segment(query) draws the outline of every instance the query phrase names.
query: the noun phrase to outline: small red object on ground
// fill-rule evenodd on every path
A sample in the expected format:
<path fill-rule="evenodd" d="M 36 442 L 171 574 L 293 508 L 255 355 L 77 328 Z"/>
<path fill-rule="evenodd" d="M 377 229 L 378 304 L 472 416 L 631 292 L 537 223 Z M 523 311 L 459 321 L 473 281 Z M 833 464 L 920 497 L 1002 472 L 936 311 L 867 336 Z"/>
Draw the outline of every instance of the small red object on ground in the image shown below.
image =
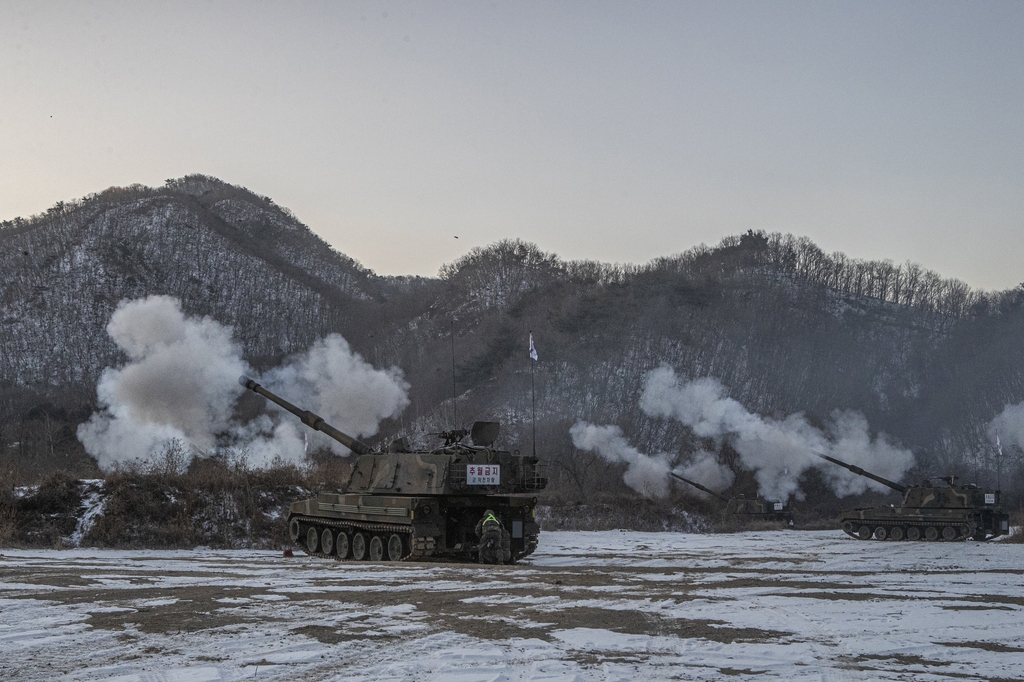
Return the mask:
<path fill-rule="evenodd" d="M 283 557 L 293 557 L 293 553 L 292 549 L 288 548 L 287 548 L 283 550 Z"/>

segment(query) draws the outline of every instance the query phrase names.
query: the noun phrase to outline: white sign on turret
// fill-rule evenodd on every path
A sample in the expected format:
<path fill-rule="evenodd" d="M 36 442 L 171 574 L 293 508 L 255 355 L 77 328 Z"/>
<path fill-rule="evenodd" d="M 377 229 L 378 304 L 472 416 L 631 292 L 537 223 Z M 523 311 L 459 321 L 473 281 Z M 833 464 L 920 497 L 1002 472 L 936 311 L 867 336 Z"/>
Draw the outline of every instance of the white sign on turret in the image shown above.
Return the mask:
<path fill-rule="evenodd" d="M 467 485 L 500 485 L 500 465 L 467 465 Z"/>

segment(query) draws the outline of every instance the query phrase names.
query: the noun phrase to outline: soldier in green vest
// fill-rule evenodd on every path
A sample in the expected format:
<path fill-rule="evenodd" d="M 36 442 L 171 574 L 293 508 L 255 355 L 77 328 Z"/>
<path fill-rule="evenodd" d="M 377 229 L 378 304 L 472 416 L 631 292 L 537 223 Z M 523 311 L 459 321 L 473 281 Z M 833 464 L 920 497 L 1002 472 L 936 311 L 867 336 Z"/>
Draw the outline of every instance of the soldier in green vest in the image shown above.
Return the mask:
<path fill-rule="evenodd" d="M 476 526 L 476 533 L 479 538 L 478 563 L 501 564 L 505 563 L 511 559 L 510 542 L 510 537 L 492 510 L 488 509 Z"/>

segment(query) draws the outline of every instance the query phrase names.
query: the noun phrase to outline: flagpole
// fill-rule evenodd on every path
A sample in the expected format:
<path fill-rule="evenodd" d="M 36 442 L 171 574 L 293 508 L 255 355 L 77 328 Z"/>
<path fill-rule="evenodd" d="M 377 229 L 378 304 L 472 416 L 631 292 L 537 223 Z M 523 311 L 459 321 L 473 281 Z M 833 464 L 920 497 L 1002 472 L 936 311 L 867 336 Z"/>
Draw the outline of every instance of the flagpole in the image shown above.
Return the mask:
<path fill-rule="evenodd" d="M 1003 454 L 998 432 L 997 433 L 997 450 L 998 454 L 997 463 L 997 490 L 1001 491 L 1001 469 Z"/>
<path fill-rule="evenodd" d="M 535 392 L 534 367 L 535 361 L 531 359 L 530 363 L 531 371 L 531 388 L 532 410 L 532 430 L 533 452 L 533 457 L 536 458 L 536 415 Z"/>
<path fill-rule="evenodd" d="M 535 389 L 535 372 L 534 365 L 538 360 L 538 356 L 535 348 L 531 329 L 529 333 L 529 362 L 531 369 L 531 391 L 532 413 L 532 437 L 533 457 L 536 458 L 536 412 Z"/>

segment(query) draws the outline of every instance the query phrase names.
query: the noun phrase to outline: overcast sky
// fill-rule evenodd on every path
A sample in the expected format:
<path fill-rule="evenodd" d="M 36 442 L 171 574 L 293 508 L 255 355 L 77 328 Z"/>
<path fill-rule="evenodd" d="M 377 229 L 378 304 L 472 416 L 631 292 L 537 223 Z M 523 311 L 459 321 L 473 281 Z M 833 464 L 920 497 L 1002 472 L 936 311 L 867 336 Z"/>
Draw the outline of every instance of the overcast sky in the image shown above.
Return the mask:
<path fill-rule="evenodd" d="M 501 238 L 523 238 L 565 258 L 640 263 L 754 228 L 808 236 L 825 249 L 860 258 L 911 260 L 982 289 L 1005 289 L 1024 282 L 1024 2 L 221 2 L 1 2 L 0 7 L 0 220 L 38 213 L 56 202 L 135 182 L 152 185 L 191 173 L 208 174 L 274 198 L 339 250 L 381 274 L 435 274 L 441 264 Z"/>

